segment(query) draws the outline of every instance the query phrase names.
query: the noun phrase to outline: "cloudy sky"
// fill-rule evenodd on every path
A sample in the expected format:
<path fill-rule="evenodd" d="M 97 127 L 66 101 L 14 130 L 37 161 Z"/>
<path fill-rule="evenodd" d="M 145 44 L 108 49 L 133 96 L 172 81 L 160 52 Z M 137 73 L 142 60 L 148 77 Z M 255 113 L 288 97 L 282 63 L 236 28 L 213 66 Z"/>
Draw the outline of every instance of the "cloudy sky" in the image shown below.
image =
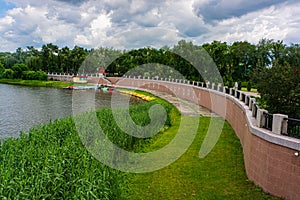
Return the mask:
<path fill-rule="evenodd" d="M 111 47 L 121 49 L 126 49 L 150 46 L 158 48 L 165 45 L 172 46 L 182 39 L 198 44 L 201 44 L 215 40 L 231 43 L 235 41 L 246 41 L 256 43 L 263 38 L 282 40 L 287 44 L 294 43 L 300 43 L 300 0 L 294 0 L 176 0 L 49 0 L 45 1 L 37 0 L 0 0 L 0 51 L 13 51 L 19 47 L 33 46 L 39 49 L 43 44 L 52 43 L 61 47 L 68 46 L 72 48 L 77 45 L 89 48 L 95 48 L 99 46 Z"/>

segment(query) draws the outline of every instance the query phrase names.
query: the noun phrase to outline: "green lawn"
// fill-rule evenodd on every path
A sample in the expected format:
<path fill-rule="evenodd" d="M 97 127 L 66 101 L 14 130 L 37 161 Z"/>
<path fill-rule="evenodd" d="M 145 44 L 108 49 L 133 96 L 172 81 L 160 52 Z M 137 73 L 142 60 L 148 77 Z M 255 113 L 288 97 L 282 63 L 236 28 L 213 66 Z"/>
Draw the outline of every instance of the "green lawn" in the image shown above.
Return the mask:
<path fill-rule="evenodd" d="M 46 87 L 53 87 L 60 88 L 72 85 L 73 84 L 69 82 L 55 81 L 46 81 L 34 80 L 30 80 L 12 79 L 0 79 L 0 83 L 10 84 L 17 85 L 29 86 Z"/>
<path fill-rule="evenodd" d="M 253 88 L 252 87 L 250 92 L 252 92 L 257 93 L 257 89 Z M 242 87 L 241 90 L 242 91 L 248 92 L 246 91 L 248 91 L 246 87 Z"/>
<path fill-rule="evenodd" d="M 175 199 L 277 199 L 263 192 L 260 188 L 255 186 L 251 181 L 247 180 L 243 160 L 243 154 L 241 144 L 229 124 L 225 123 L 221 136 L 217 144 L 207 157 L 203 159 L 199 159 L 198 154 L 208 128 L 210 120 L 208 117 L 202 117 L 196 138 L 186 153 L 182 157 L 172 164 L 160 170 L 151 173 L 141 174 L 135 174 L 130 184 L 130 191 L 131 199 L 135 200 L 140 199 L 158 199 L 162 200 Z M 159 146 L 164 146 L 170 139 L 176 133 L 177 129 L 170 129 L 151 145 L 145 147 L 144 151 L 156 150 Z M 189 117 L 192 121 L 196 118 Z"/>

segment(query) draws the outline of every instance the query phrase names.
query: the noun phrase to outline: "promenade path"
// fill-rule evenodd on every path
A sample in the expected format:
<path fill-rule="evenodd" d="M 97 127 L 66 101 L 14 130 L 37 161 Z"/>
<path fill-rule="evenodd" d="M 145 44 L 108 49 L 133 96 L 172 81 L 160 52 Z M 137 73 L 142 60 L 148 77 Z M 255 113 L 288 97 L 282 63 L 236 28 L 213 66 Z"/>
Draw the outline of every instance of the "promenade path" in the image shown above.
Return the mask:
<path fill-rule="evenodd" d="M 143 90 L 148 92 L 171 103 L 175 106 L 176 106 L 179 111 L 180 111 L 182 115 L 187 116 L 201 116 L 214 117 L 218 117 L 218 115 L 212 112 L 208 109 L 204 107 L 198 105 L 190 101 L 184 100 L 177 97 L 176 96 L 161 92 L 153 90 L 149 90 L 143 89 Z"/>

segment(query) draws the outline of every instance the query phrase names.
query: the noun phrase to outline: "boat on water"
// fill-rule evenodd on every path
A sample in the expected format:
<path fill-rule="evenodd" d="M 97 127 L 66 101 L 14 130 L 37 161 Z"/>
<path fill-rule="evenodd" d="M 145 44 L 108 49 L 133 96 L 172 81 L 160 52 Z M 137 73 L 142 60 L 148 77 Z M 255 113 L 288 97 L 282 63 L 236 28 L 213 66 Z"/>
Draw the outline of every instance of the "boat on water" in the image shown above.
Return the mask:
<path fill-rule="evenodd" d="M 96 89 L 100 88 L 97 86 L 68 86 L 63 89 L 74 90 L 85 90 Z"/>
<path fill-rule="evenodd" d="M 115 87 L 111 86 L 103 85 L 98 86 L 100 85 L 94 85 L 90 86 L 70 86 L 64 87 L 64 89 L 73 90 L 88 90 L 95 89 L 93 90 L 101 89 L 103 91 L 107 92 L 111 92 L 115 91 Z"/>

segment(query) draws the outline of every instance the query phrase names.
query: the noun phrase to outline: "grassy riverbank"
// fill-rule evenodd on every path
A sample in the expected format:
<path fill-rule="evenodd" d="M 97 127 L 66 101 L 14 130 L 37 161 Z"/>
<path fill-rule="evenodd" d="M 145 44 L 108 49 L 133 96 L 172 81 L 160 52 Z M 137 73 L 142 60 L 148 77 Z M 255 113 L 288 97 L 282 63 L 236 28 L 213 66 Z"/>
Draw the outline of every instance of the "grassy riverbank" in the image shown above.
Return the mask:
<path fill-rule="evenodd" d="M 16 85 L 30 86 L 33 87 L 50 87 L 61 88 L 72 85 L 74 84 L 69 82 L 55 81 L 46 81 L 34 80 L 30 80 L 12 79 L 0 79 L 0 83 Z"/>
<path fill-rule="evenodd" d="M 231 127 L 226 123 L 219 141 L 211 153 L 206 158 L 199 160 L 198 153 L 205 136 L 211 118 L 201 117 L 198 133 L 193 143 L 186 153 L 174 163 L 165 168 L 151 173 L 139 174 L 124 173 L 110 168 L 102 164 L 91 155 L 83 145 L 77 132 L 74 121 L 70 116 L 65 119 L 56 120 L 47 125 L 38 126 L 30 130 L 29 134 L 23 134 L 19 139 L 8 139 L 0 147 L 0 199 L 7 199 L 272 199 L 272 197 L 263 192 L 248 181 L 244 169 L 242 148 L 239 141 Z M 96 113 L 101 127 L 112 142 L 129 151 L 142 152 L 154 151 L 169 143 L 177 132 L 180 121 L 180 114 L 175 107 L 157 97 L 156 100 L 140 104 L 130 106 L 130 115 L 137 124 L 144 125 L 150 122 L 148 112 L 152 105 L 159 103 L 167 109 L 168 116 L 164 131 L 158 134 L 151 139 L 140 139 L 129 136 L 117 127 L 110 109 L 102 109 Z M 195 117 L 184 117 L 192 126 L 195 122 Z M 190 131 L 188 127 L 183 131 Z M 83 123 L 89 124 L 90 120 Z"/>
<path fill-rule="evenodd" d="M 67 117 L 66 119 L 56 120 L 46 125 L 38 126 L 30 130 L 28 134 L 22 134 L 20 138 L 14 139 L 12 138 L 5 141 L 0 145 L 0 198 L 3 199 L 128 199 L 128 181 L 131 175 L 110 168 L 102 164 L 91 155 L 83 145 L 78 134 L 72 117 Z M 124 149 L 131 150 L 137 149 L 147 142 L 147 140 L 134 138 L 121 131 L 117 127 L 110 109 L 103 109 L 96 112 L 101 127 L 112 141 Z M 149 108 L 155 103 L 159 103 L 165 107 L 169 114 L 178 114 L 178 111 L 171 105 L 161 100 L 157 99 L 158 100 L 130 106 L 130 115 L 137 124 L 144 125 L 149 123 L 150 119 L 148 115 Z M 171 116 L 169 115 L 166 126 L 171 126 Z M 83 123 L 90 124 L 89 120 Z"/>

